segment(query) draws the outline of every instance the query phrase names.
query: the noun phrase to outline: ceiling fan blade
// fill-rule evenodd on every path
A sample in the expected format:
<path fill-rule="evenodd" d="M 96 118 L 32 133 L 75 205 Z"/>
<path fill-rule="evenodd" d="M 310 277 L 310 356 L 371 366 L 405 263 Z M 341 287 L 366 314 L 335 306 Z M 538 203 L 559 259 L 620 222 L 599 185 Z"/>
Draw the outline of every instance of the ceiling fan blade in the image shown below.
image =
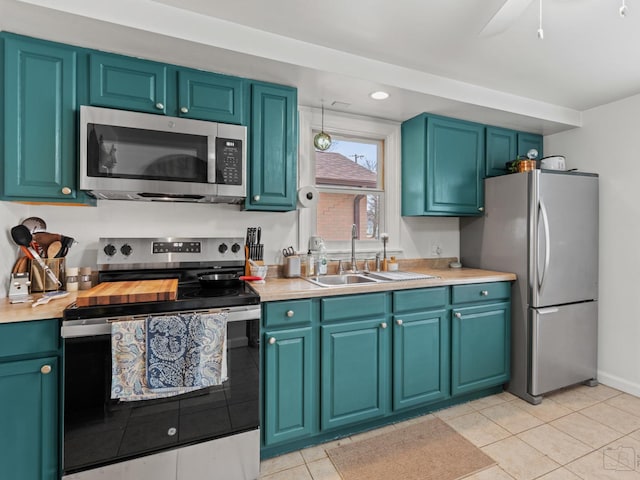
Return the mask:
<path fill-rule="evenodd" d="M 484 27 L 480 33 L 480 36 L 489 37 L 504 32 L 524 11 L 532 2 L 534 0 L 506 0 L 504 3 L 491 19 Z"/>

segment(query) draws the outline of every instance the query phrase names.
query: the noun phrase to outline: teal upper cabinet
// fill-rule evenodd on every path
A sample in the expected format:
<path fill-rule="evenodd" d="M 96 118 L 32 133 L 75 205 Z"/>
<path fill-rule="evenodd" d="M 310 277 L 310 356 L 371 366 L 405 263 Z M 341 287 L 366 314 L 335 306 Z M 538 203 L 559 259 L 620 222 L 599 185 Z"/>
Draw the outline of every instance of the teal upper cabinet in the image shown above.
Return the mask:
<path fill-rule="evenodd" d="M 249 182 L 245 209 L 254 210 L 287 211 L 296 209 L 297 172 L 297 91 L 293 88 L 254 82 L 251 86 L 251 112 L 249 157 Z"/>
<path fill-rule="evenodd" d="M 541 159 L 543 156 L 543 137 L 540 135 L 528 133 L 520 132 L 519 131 L 518 136 L 517 154 L 521 156 L 525 156 L 530 149 L 534 149 L 538 151 L 538 155 L 537 159 Z"/>
<path fill-rule="evenodd" d="M 242 83 L 241 79 L 204 72 L 189 70 L 179 70 L 178 75 L 178 114 L 182 116 L 197 119 L 230 123 L 242 123 L 242 112 L 243 106 Z"/>
<path fill-rule="evenodd" d="M 156 62 L 123 56 L 96 52 L 90 54 L 89 71 L 89 101 L 92 105 L 151 113 L 165 114 L 209 121 L 242 124 L 244 120 L 243 109 L 243 79 L 212 73 L 177 67 Z"/>
<path fill-rule="evenodd" d="M 4 110 L 3 133 L 4 137 L 3 156 L 3 198 L 9 200 L 22 200 L 64 202 L 76 202 L 84 200 L 83 196 L 78 200 L 77 183 L 77 153 L 76 115 L 77 55 L 74 49 L 58 44 L 5 34 L 3 38 L 4 46 Z"/>
<path fill-rule="evenodd" d="M 167 93 L 167 66 L 159 63 L 116 55 L 97 53 L 91 53 L 89 65 L 90 70 L 89 79 L 89 100 L 92 105 L 154 113 L 166 113 Z"/>
<path fill-rule="evenodd" d="M 486 167 L 485 172 L 487 177 L 502 175 L 507 173 L 506 163 L 517 158 L 517 132 L 511 130 L 495 127 L 486 127 Z"/>
<path fill-rule="evenodd" d="M 519 157 L 526 157 L 527 152 L 532 148 L 538 151 L 538 159 L 542 158 L 543 136 L 530 133 L 522 132 L 496 127 L 486 127 L 486 177 L 501 175 L 508 173 L 506 167 L 506 163 Z"/>
<path fill-rule="evenodd" d="M 483 207 L 484 150 L 485 127 L 479 124 L 453 119 L 423 114 L 402 123 L 402 215 L 464 216 L 481 214 Z"/>

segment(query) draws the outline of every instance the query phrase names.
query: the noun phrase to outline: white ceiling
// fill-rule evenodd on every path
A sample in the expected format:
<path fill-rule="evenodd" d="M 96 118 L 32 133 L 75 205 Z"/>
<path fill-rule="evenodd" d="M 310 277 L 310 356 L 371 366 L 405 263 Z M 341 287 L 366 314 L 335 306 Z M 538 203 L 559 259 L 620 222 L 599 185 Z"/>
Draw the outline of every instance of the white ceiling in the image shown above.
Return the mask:
<path fill-rule="evenodd" d="M 628 0 L 629 14 L 623 19 L 617 14 L 622 0 L 543 0 L 544 41 L 537 38 L 538 0 L 509 0 L 518 6 L 515 16 L 504 23 L 505 31 L 492 35 L 480 34 L 505 0 L 324 0 L 320 2 L 308 0 L 100 0 L 0 0 L 4 13 L 0 18 L 0 29 L 205 69 L 298 86 L 301 105 L 319 106 L 323 101 L 327 108 L 402 121 L 425 111 L 548 134 L 581 125 L 581 111 L 640 92 L 640 61 L 636 46 L 640 44 L 640 3 Z M 375 103 L 366 94 L 380 87 L 390 91 L 391 99 Z"/>

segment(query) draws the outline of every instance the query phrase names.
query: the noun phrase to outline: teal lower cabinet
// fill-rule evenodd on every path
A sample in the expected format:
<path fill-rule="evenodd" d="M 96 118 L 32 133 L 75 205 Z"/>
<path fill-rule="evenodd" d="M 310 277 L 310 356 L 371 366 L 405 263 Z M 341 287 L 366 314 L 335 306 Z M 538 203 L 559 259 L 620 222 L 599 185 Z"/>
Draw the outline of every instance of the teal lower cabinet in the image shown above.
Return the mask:
<path fill-rule="evenodd" d="M 382 416 L 387 412 L 387 404 L 390 330 L 385 315 L 378 318 L 322 326 L 321 351 L 321 427 L 324 430 L 343 426 Z"/>
<path fill-rule="evenodd" d="M 393 409 L 397 410 L 420 405 L 447 398 L 449 393 L 449 323 L 447 310 L 442 309 L 423 313 L 417 313 L 398 315 L 394 316 L 393 337 Z"/>
<path fill-rule="evenodd" d="M 59 478 L 60 439 L 59 434 L 59 388 L 58 325 L 56 320 L 15 323 L 0 325 L 0 403 L 0 465 L 2 465 L 2 478 L 26 480 L 55 480 Z"/>
<path fill-rule="evenodd" d="M 452 360 L 451 365 L 452 389 L 452 395 L 467 393 L 507 382 L 509 378 L 510 368 L 510 302 L 505 302 L 474 307 L 454 308 L 452 312 Z"/>
<path fill-rule="evenodd" d="M 510 331 L 510 282 L 489 283 L 434 287 L 272 302 L 263 303 L 263 363 L 262 378 L 263 412 L 262 427 L 263 435 L 262 456 L 266 458 L 410 418 L 459 403 L 499 392 L 509 377 Z"/>
<path fill-rule="evenodd" d="M 264 424 L 264 445 L 271 445 L 300 438 L 313 433 L 314 417 L 314 403 L 313 399 L 314 391 L 317 387 L 316 374 L 312 364 L 313 360 L 311 337 L 312 331 L 311 327 L 266 332 L 264 336 L 265 361 L 264 366 L 264 395 L 265 399 Z"/>

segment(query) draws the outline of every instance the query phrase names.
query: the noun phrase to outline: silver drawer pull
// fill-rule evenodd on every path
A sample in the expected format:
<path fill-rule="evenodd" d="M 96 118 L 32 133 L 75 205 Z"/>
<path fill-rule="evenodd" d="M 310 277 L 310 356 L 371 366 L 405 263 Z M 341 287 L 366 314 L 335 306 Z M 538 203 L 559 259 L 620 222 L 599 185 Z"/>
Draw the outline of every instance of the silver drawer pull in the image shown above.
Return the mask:
<path fill-rule="evenodd" d="M 481 296 L 488 296 L 489 294 L 490 293 L 486 290 L 482 290 L 480 293 Z"/>
<path fill-rule="evenodd" d="M 380 326 L 382 329 L 386 329 L 387 328 L 387 324 L 386 322 L 382 322 L 381 324 L 380 322 Z"/>
<path fill-rule="evenodd" d="M 272 345 L 276 343 L 276 338 L 274 337 L 270 337 L 268 341 L 270 345 L 271 344 Z"/>
<path fill-rule="evenodd" d="M 403 320 L 401 319 L 397 319 L 396 322 L 396 324 L 400 326 L 403 325 Z"/>
<path fill-rule="evenodd" d="M 462 319 L 462 314 L 459 312 L 455 312 L 454 315 L 455 317 L 460 319 L 461 317 Z"/>
<path fill-rule="evenodd" d="M 164 108 L 164 104 L 159 102 L 157 103 L 156 103 L 155 107 L 160 110 L 163 110 Z"/>
<path fill-rule="evenodd" d="M 50 365 L 46 364 L 47 365 L 43 365 L 40 370 L 42 374 L 48 374 L 52 371 L 52 367 Z"/>
<path fill-rule="evenodd" d="M 294 316 L 294 312 L 293 310 L 289 310 L 286 312 L 286 316 L 290 318 Z"/>

